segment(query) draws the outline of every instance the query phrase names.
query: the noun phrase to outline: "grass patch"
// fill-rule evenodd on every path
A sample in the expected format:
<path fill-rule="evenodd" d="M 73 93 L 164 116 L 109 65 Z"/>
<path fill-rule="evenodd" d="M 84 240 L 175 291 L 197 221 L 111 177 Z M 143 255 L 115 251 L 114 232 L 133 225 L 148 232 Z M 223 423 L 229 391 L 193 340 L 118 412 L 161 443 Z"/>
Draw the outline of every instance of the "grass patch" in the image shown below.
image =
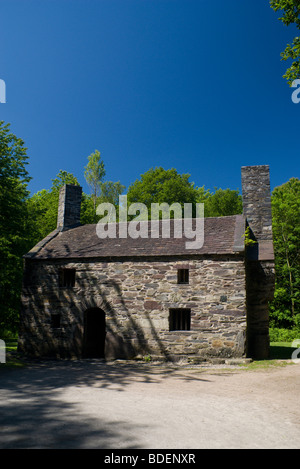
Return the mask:
<path fill-rule="evenodd" d="M 270 354 L 269 359 L 265 360 L 255 360 L 250 363 L 245 365 L 241 365 L 241 368 L 249 370 L 264 370 L 277 367 L 283 367 L 294 363 L 290 361 L 293 353 L 299 347 L 292 347 L 292 342 L 270 342 Z M 300 359 L 300 352 L 299 357 Z"/>
<path fill-rule="evenodd" d="M 251 371 L 261 370 L 265 370 L 273 368 L 285 367 L 290 363 L 285 361 L 280 360 L 276 360 L 272 359 L 274 360 L 257 360 L 245 365 L 241 365 L 240 364 L 241 368 Z"/>

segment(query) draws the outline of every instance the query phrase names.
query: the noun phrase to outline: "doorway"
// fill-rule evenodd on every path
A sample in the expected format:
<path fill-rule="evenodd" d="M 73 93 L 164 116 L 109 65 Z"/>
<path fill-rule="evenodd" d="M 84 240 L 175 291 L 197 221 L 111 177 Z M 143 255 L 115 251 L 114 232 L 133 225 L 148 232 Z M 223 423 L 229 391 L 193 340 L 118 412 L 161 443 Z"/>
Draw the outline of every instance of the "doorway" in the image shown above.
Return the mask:
<path fill-rule="evenodd" d="M 106 334 L 105 313 L 102 309 L 98 308 L 92 308 L 85 311 L 84 318 L 84 333 L 83 356 L 86 358 L 105 358 L 105 338 Z"/>

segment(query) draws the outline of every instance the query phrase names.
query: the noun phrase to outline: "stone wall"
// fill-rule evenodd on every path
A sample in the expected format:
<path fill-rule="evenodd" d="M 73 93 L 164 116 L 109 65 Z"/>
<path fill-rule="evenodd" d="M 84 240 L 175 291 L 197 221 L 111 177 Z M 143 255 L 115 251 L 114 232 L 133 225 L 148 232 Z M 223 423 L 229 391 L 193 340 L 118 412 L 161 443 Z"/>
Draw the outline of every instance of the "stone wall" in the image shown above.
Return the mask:
<path fill-rule="evenodd" d="M 267 261 L 251 260 L 251 256 L 250 259 L 246 259 L 246 264 L 247 280 L 246 284 L 247 324 L 247 355 L 255 359 L 269 359 L 269 301 L 273 301 L 275 281 L 275 272 L 274 261 Z"/>
<path fill-rule="evenodd" d="M 169 360 L 185 357 L 191 360 L 216 360 L 222 358 L 246 356 L 246 300 L 244 259 L 240 256 L 225 257 L 213 256 L 209 258 L 190 259 L 182 261 L 175 259 L 160 259 L 111 262 L 101 262 L 95 259 L 77 262 L 26 260 L 23 289 L 19 349 L 25 353 L 41 356 L 81 357 L 83 352 L 84 330 L 84 312 L 90 308 L 99 307 L 105 312 L 106 327 L 105 358 L 130 358 L 149 355 Z M 169 308 L 190 308 L 191 324 L 190 330 L 180 331 L 169 331 Z M 59 287 L 59 273 L 61 268 L 76 268 L 75 287 Z M 189 268 L 189 284 L 177 284 L 177 268 Z M 56 314 L 60 315 L 60 327 L 52 327 L 51 317 Z"/>

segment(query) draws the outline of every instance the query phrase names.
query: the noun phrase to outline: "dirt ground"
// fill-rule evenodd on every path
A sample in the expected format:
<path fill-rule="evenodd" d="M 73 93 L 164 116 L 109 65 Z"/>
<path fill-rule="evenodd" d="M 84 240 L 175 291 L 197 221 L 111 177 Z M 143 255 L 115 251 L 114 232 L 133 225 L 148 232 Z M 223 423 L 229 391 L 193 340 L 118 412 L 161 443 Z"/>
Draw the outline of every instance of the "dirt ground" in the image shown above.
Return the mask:
<path fill-rule="evenodd" d="M 78 448 L 125 449 L 270 449 L 291 449 L 300 447 L 300 409 L 299 402 L 300 380 L 300 364 L 289 364 L 285 366 L 252 371 L 233 367 L 177 367 L 149 364 L 107 363 L 100 360 L 83 360 L 79 361 L 51 361 L 31 363 L 20 369 L 0 369 L 0 448 L 40 448 L 73 449 Z"/>

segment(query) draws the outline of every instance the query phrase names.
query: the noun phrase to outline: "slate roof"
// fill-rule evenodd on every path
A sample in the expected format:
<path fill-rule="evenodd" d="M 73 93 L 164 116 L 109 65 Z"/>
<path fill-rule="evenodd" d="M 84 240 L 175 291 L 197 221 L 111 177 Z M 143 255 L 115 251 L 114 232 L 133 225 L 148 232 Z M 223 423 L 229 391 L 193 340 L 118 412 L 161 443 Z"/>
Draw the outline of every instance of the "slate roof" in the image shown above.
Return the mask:
<path fill-rule="evenodd" d="M 78 226 L 64 231 L 55 230 L 23 257 L 37 259 L 66 259 L 101 258 L 124 258 L 158 256 L 181 256 L 192 255 L 223 254 L 227 255 L 240 253 L 244 251 L 244 245 L 245 219 L 243 215 L 235 215 L 223 217 L 204 218 L 204 242 L 201 249 L 186 249 L 186 242 L 194 241 L 183 236 L 179 238 L 162 238 L 160 221 L 160 234 L 158 238 L 152 237 L 150 229 L 150 221 L 140 222 L 148 225 L 148 238 L 119 238 L 119 231 L 121 224 L 116 224 L 117 237 L 102 239 L 97 236 L 95 224 Z M 195 229 L 196 219 L 192 219 L 193 229 Z M 171 235 L 173 231 L 173 223 L 171 219 Z M 183 235 L 187 232 L 183 228 Z"/>

